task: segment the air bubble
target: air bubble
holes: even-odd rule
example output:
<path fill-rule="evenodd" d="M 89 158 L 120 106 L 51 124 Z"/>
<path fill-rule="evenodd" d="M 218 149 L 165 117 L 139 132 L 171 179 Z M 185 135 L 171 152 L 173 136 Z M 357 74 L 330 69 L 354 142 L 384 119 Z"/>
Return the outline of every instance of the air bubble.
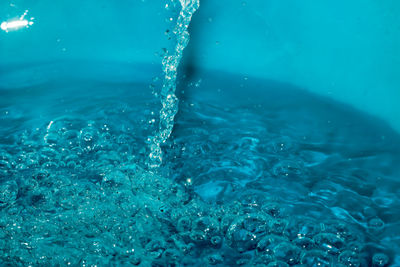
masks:
<path fill-rule="evenodd" d="M 173 265 L 178 264 L 180 258 L 181 258 L 180 254 L 181 254 L 178 250 L 174 249 L 166 249 L 163 255 L 163 258 L 165 258 L 167 263 L 170 263 L 168 264 Z"/>
<path fill-rule="evenodd" d="M 272 169 L 272 172 L 274 176 L 283 178 L 286 177 L 297 178 L 303 175 L 304 171 L 304 167 L 302 163 L 303 162 L 298 161 L 286 160 L 281 160 L 283 161 L 279 161 Z"/>
<path fill-rule="evenodd" d="M 219 232 L 219 223 L 215 220 L 213 218 L 207 217 L 201 217 L 193 222 L 192 226 L 193 230 L 199 231 L 203 232 L 209 237 L 214 234 Z"/>
<path fill-rule="evenodd" d="M 353 267 L 357 267 L 361 266 L 361 261 L 360 263 L 359 255 L 353 251 L 346 250 L 339 254 L 339 262 L 346 266 Z"/>
<path fill-rule="evenodd" d="M 80 132 L 79 139 L 80 137 L 80 144 L 82 148 L 83 149 L 88 152 L 94 149 L 96 145 L 96 143 L 98 139 L 99 132 L 95 129 L 92 127 L 86 127 L 88 128 L 83 128 Z"/>
<path fill-rule="evenodd" d="M 378 217 L 371 219 L 368 223 L 368 225 L 371 229 L 378 230 L 382 229 L 384 226 L 384 222 L 379 218 Z"/>
<path fill-rule="evenodd" d="M 191 219 L 188 217 L 182 217 L 184 218 L 180 218 L 177 223 L 177 229 L 179 232 L 183 232 L 190 231 L 191 227 Z"/>
<path fill-rule="evenodd" d="M 372 262 L 373 267 L 384 267 L 388 265 L 389 263 L 389 258 L 386 254 L 382 253 L 377 253 L 373 255 Z"/>
<path fill-rule="evenodd" d="M 316 235 L 313 239 L 316 245 L 322 250 L 326 251 L 331 254 L 338 254 L 340 250 L 344 245 L 344 240 L 342 239 L 336 235 L 329 233 L 323 233 Z"/>
<path fill-rule="evenodd" d="M 237 249 L 239 252 L 243 252 L 254 249 L 256 247 L 257 241 L 257 236 L 254 234 L 244 229 L 232 227 L 228 231 L 227 236 L 228 234 L 228 241 L 230 242 L 230 246 Z"/>
<path fill-rule="evenodd" d="M 16 201 L 18 193 L 18 186 L 15 180 L 10 180 L 8 181 L 0 181 L 0 208 L 11 205 L 12 204 Z"/>
<path fill-rule="evenodd" d="M 268 236 L 264 236 L 258 243 L 256 248 L 256 252 L 259 254 L 266 254 L 273 255 L 274 253 L 274 248 L 279 244 L 288 241 L 288 240 L 283 237 L 275 235 L 266 235 Z"/>
<path fill-rule="evenodd" d="M 268 150 L 269 152 L 274 154 L 281 153 L 286 153 L 295 149 L 295 145 L 293 142 L 293 138 L 291 138 L 287 136 L 282 136 L 273 140 L 269 143 L 268 144 Z"/>
<path fill-rule="evenodd" d="M 132 256 L 130 256 L 128 262 L 136 266 L 140 264 L 142 260 L 141 260 L 140 256 L 134 255 Z"/>
<path fill-rule="evenodd" d="M 49 146 L 53 146 L 57 144 L 59 140 L 59 137 L 57 133 L 50 132 L 45 135 L 43 139 L 47 145 L 48 144 Z"/>
<path fill-rule="evenodd" d="M 234 248 L 241 252 L 251 250 L 256 248 L 258 241 L 262 238 L 263 234 L 267 234 L 268 225 L 268 221 L 266 217 L 261 215 L 253 214 L 249 214 L 233 221 L 229 227 L 227 231 L 226 237 L 229 245 Z"/>
<path fill-rule="evenodd" d="M 221 244 L 222 244 L 222 240 L 220 236 L 213 236 L 210 241 L 211 241 L 212 246 L 214 246 L 216 248 L 220 248 Z"/>
<path fill-rule="evenodd" d="M 271 219 L 269 222 L 269 232 L 275 234 L 283 234 L 288 224 L 288 221 L 284 219 Z"/>
<path fill-rule="evenodd" d="M 204 232 L 200 231 L 194 231 L 190 232 L 190 238 L 192 242 L 199 245 L 203 245 L 207 244 L 207 236 Z"/>
<path fill-rule="evenodd" d="M 277 259 L 285 262 L 289 264 L 289 265 L 293 265 L 299 263 L 301 250 L 297 247 L 288 242 L 283 242 L 279 244 L 274 248 L 274 254 Z"/>
<path fill-rule="evenodd" d="M 329 254 L 323 251 L 319 250 L 312 250 L 307 252 L 306 252 L 302 255 L 301 259 L 301 263 L 305 265 L 305 266 L 320 267 L 330 267 L 332 262 L 332 258 L 329 255 Z"/>
<path fill-rule="evenodd" d="M 207 260 L 208 264 L 213 265 L 221 264 L 224 260 L 222 255 L 220 254 L 212 254 L 207 257 Z"/>
<path fill-rule="evenodd" d="M 262 210 L 268 214 L 273 217 L 278 218 L 281 216 L 282 210 L 282 205 L 277 204 L 279 203 L 270 202 L 262 206 Z"/>
<path fill-rule="evenodd" d="M 292 220 L 288 226 L 285 231 L 285 235 L 286 235 L 292 239 L 301 237 L 305 237 L 312 238 L 320 232 L 320 228 L 319 224 L 310 218 L 306 218 L 302 217 L 304 218 L 299 218 L 299 220 Z"/>
<path fill-rule="evenodd" d="M 295 239 L 292 242 L 296 245 L 302 249 L 306 250 L 310 250 L 314 248 L 315 246 L 315 244 L 313 240 L 309 238 L 305 237 L 299 237 Z"/>

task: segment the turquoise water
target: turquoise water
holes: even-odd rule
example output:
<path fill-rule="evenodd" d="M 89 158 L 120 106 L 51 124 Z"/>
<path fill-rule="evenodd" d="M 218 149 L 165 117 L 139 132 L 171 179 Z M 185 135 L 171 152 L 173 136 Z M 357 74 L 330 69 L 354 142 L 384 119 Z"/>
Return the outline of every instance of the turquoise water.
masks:
<path fill-rule="evenodd" d="M 156 112 L 161 106 L 146 83 L 137 83 L 95 75 L 96 71 L 104 73 L 123 72 L 127 66 L 94 64 L 70 63 L 35 66 L 42 73 L 60 72 L 56 79 L 22 79 L 32 74 L 21 67 L 3 72 L 0 93 L 0 260 L 2 266 L 320 266 L 396 266 L 400 264 L 399 219 L 400 197 L 399 166 L 400 136 L 382 121 L 362 113 L 349 106 L 311 94 L 293 85 L 220 72 L 198 72 L 189 78 L 180 78 L 176 92 L 181 104 L 172 134 L 163 146 L 164 162 L 159 169 L 147 168 L 149 148 L 146 139 L 158 129 Z M 76 66 L 90 66 L 90 73 L 73 77 L 60 70 Z M 143 71 L 148 67 L 135 68 Z"/>
<path fill-rule="evenodd" d="M 200 10 L 198 0 L 130 1 L 63 2 L 22 0 L 16 2 L 2 1 L 0 8 L 0 266 L 316 266 L 400 266 L 400 142 L 398 108 L 399 92 L 398 57 L 398 4 L 362 1 L 326 3 L 281 1 L 202 0 Z"/>

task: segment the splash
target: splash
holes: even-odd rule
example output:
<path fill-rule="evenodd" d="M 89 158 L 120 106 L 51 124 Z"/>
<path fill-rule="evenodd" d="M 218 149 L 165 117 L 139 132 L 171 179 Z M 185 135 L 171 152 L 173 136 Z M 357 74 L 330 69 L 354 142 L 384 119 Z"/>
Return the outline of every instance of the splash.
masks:
<path fill-rule="evenodd" d="M 29 20 L 25 19 L 25 18 L 29 11 L 27 9 L 20 18 L 15 19 L 7 21 L 2 22 L 0 25 L 0 29 L 6 32 L 7 32 L 20 29 L 21 28 L 27 28 L 32 25 L 33 25 L 34 21 L 33 23 L 34 18 L 32 16 Z"/>
<path fill-rule="evenodd" d="M 178 110 L 178 99 L 175 94 L 176 87 L 177 71 L 180 62 L 182 58 L 183 52 L 188 43 L 190 38 L 188 29 L 192 16 L 200 6 L 200 0 L 179 0 L 182 8 L 179 14 L 175 28 L 173 32 L 176 37 L 176 43 L 175 48 L 172 53 L 168 53 L 164 58 L 162 62 L 164 77 L 164 82 L 161 91 L 161 101 L 162 107 L 160 111 L 160 120 L 158 132 L 154 136 L 149 138 L 150 144 L 150 150 L 148 166 L 152 168 L 161 166 L 162 160 L 162 151 L 161 146 L 170 137 L 174 124 L 174 118 Z"/>

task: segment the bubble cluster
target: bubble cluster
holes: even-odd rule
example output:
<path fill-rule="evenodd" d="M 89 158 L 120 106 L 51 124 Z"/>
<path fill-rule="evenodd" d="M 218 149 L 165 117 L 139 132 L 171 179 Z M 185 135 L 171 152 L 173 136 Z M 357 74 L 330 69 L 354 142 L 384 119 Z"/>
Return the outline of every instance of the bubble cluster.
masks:
<path fill-rule="evenodd" d="M 396 266 L 398 261 L 397 240 L 399 196 L 398 185 L 389 167 L 383 170 L 376 167 L 383 155 L 365 156 L 356 149 L 340 142 L 356 141 L 323 129 L 312 135 L 290 119 L 299 109 L 284 117 L 286 110 L 278 114 L 246 108 L 228 109 L 199 102 L 185 102 L 172 137 L 165 144 L 165 164 L 156 171 L 145 167 L 149 153 L 146 139 L 154 130 L 154 125 L 147 122 L 154 116 L 148 107 L 155 103 L 144 101 L 131 106 L 107 96 L 85 100 L 50 110 L 44 115 L 32 118 L 22 113 L 10 112 L 6 122 L 14 122 L 0 129 L 0 266 L 275 266 Z M 312 116 L 314 123 L 322 123 Z M 124 98 L 130 95 L 125 91 Z"/>
<path fill-rule="evenodd" d="M 372 264 L 374 253 L 382 251 L 385 256 L 379 257 L 385 266 L 390 266 L 393 251 L 385 243 L 383 235 L 387 226 L 382 218 L 374 201 L 381 203 L 390 203 L 394 209 L 399 202 L 397 197 L 393 202 L 370 197 L 375 180 L 370 173 L 379 172 L 372 163 L 361 161 L 351 162 L 340 155 L 357 148 L 357 143 L 353 147 L 347 148 L 340 143 L 344 137 L 334 146 L 326 143 L 324 130 L 311 138 L 302 128 L 302 135 L 289 130 L 285 126 L 291 122 L 290 111 L 285 117 L 283 111 L 279 118 L 270 122 L 281 127 L 271 128 L 264 124 L 259 116 L 261 112 L 256 114 L 249 108 L 231 110 L 205 104 L 197 103 L 195 105 L 187 104 L 182 107 L 189 116 L 182 116 L 173 137 L 174 141 L 168 159 L 173 169 L 180 170 L 174 174 L 177 181 L 184 181 L 185 177 L 192 177 L 196 193 L 207 202 L 222 204 L 241 201 L 243 217 L 236 214 L 229 219 L 223 218 L 221 222 L 225 240 L 224 244 L 243 255 L 250 251 L 255 252 L 253 260 L 241 258 L 242 264 L 261 264 L 275 266 L 297 265 L 312 266 L 367 266 Z M 388 208 L 388 213 L 394 216 L 393 209 Z M 368 242 L 375 244 L 373 248 L 366 246 Z M 394 183 L 392 187 L 397 188 L 399 183 Z M 376 194 L 383 194 L 379 190 L 375 190 Z"/>
<path fill-rule="evenodd" d="M 31 132 L 23 132 L 20 149 L 9 150 L 6 146 L 2 146 L 2 173 L 0 202 L 1 206 L 0 234 L 1 238 L 0 258 L 2 264 L 15 265 L 77 265 L 84 266 L 107 265 L 158 266 L 211 266 L 215 265 L 244 266 L 290 266 L 302 264 L 308 266 L 330 266 L 340 264 L 347 266 L 363 266 L 367 259 L 365 250 L 355 250 L 352 242 L 364 242 L 363 237 L 342 227 L 340 221 L 332 221 L 321 226 L 314 218 L 303 216 L 289 216 L 283 203 L 261 195 L 245 194 L 235 201 L 217 205 L 202 200 L 194 191 L 191 183 L 177 183 L 170 179 L 143 169 L 131 159 L 129 153 L 115 152 L 133 138 L 127 131 L 113 136 L 112 125 L 99 124 L 95 121 L 84 121 L 60 119 Z M 386 266 L 389 262 L 389 255 L 378 253 L 370 257 L 376 266 Z"/>

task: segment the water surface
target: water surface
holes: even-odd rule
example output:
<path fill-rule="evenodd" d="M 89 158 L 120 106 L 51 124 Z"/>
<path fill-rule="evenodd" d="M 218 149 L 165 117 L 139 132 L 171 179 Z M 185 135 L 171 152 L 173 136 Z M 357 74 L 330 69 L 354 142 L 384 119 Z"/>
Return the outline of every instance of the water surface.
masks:
<path fill-rule="evenodd" d="M 57 66 L 51 65 L 35 66 L 35 71 L 18 67 L 2 73 L 0 89 L 0 259 L 2 265 L 43 265 L 186 266 L 341 266 L 395 266 L 399 264 L 400 238 L 399 226 L 400 192 L 399 171 L 400 161 L 400 136 L 379 120 L 345 105 L 310 94 L 304 89 L 288 84 L 229 74 L 199 71 L 189 79 L 180 79 L 177 90 L 180 106 L 172 135 L 163 146 L 164 160 L 159 170 L 147 169 L 146 162 L 149 152 L 147 140 L 158 128 L 159 103 L 148 86 L 145 67 L 130 67 L 136 74 L 133 79 L 116 78 L 111 75 L 127 72 L 127 66 L 107 65 L 101 69 L 97 63 L 80 75 L 74 75 L 70 64 Z"/>

